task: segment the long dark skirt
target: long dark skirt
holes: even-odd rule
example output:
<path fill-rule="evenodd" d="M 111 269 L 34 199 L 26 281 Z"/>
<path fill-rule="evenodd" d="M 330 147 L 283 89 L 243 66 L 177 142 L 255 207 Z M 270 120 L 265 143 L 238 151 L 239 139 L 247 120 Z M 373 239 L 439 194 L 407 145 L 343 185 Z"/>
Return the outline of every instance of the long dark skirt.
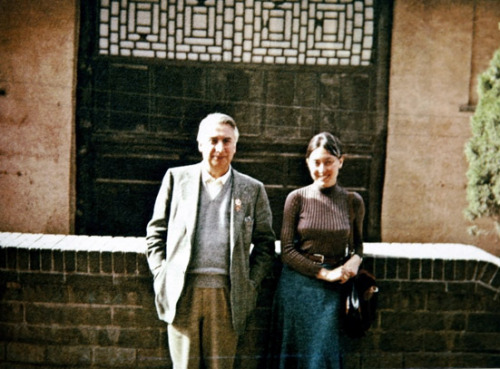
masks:
<path fill-rule="evenodd" d="M 340 291 L 338 283 L 330 283 L 302 275 L 286 266 L 284 266 L 278 285 L 273 306 L 273 322 L 270 339 L 271 343 L 269 359 L 269 368 L 276 369 L 342 369 L 341 346 L 341 341 L 339 333 L 339 321 Z"/>

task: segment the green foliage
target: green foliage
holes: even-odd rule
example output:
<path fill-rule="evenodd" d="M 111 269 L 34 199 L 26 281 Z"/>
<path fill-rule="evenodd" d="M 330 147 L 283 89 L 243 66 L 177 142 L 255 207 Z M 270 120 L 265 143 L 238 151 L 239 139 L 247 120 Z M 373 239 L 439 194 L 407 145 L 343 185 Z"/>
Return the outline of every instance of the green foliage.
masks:
<path fill-rule="evenodd" d="M 472 136 L 466 146 L 465 152 L 469 165 L 467 173 L 468 182 L 467 187 L 467 194 L 468 206 L 465 214 L 472 220 L 484 217 L 493 219 L 496 224 L 496 228 L 500 231 L 500 49 L 495 52 L 488 69 L 479 76 L 478 91 L 479 101 L 471 121 Z"/>

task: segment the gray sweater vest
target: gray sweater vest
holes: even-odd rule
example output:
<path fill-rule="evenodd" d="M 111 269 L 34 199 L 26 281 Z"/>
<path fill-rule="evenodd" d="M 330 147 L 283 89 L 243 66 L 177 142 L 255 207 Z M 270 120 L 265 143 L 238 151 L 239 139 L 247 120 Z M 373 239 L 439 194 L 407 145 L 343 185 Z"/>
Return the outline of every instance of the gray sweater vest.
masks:
<path fill-rule="evenodd" d="M 226 287 L 226 281 L 229 274 L 229 238 L 230 206 L 232 182 L 232 177 L 225 184 L 217 196 L 212 201 L 203 183 L 201 186 L 196 233 L 196 235 L 190 265 L 188 272 L 196 275 L 195 280 L 196 287 L 213 288 Z"/>

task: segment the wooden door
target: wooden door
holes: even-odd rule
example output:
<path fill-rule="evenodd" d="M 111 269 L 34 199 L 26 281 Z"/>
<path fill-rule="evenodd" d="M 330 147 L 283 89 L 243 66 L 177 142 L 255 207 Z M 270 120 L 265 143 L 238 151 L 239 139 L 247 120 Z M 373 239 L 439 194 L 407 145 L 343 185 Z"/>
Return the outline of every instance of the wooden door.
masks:
<path fill-rule="evenodd" d="M 380 239 L 380 218 L 384 170 L 387 118 L 387 76 L 391 9 L 389 1 L 298 1 L 188 0 L 101 0 L 82 2 L 81 37 L 79 56 L 77 134 L 77 233 L 84 234 L 143 236 L 163 174 L 168 168 L 198 162 L 202 158 L 197 149 L 196 138 L 198 122 L 210 112 L 218 111 L 234 116 L 241 134 L 233 167 L 260 180 L 265 184 L 272 206 L 275 230 L 279 236 L 284 201 L 290 190 L 312 183 L 305 164 L 304 153 L 309 139 L 318 132 L 327 131 L 339 136 L 346 147 L 347 157 L 339 178 L 341 184 L 360 193 L 366 201 L 365 239 L 373 241 Z"/>

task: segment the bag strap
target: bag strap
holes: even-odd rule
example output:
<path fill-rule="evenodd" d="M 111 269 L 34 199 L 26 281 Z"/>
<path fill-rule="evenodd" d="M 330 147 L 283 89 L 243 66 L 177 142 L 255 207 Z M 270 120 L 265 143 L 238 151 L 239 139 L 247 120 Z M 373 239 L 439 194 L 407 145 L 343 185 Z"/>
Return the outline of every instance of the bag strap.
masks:
<path fill-rule="evenodd" d="M 346 257 L 350 255 L 350 254 L 354 252 L 354 210 L 353 203 L 354 195 L 352 192 L 348 192 L 348 201 L 349 215 L 350 229 L 349 240 L 348 244 L 346 248 Z"/>

